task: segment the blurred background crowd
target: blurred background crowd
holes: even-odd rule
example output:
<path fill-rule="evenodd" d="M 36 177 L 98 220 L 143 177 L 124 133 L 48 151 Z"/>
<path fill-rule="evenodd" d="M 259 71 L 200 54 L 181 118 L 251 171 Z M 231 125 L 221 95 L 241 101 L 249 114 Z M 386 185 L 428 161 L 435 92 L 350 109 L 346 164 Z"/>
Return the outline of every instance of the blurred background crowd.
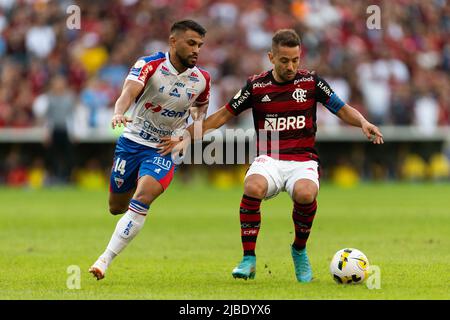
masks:
<path fill-rule="evenodd" d="M 211 113 L 226 102 L 244 84 L 246 77 L 271 68 L 267 56 L 273 32 L 281 28 L 294 28 L 300 35 L 302 42 L 302 67 L 315 71 L 327 80 L 342 99 L 359 110 L 377 125 L 418 126 L 431 133 L 438 126 L 450 126 L 450 2 L 446 0 L 394 0 L 390 1 L 312 0 L 291 0 L 281 1 L 259 0 L 151 0 L 147 1 L 129 0 L 64 1 L 28 0 L 0 0 L 0 128 L 50 127 L 55 129 L 48 139 L 52 155 L 60 153 L 71 158 L 71 150 L 66 148 L 71 124 L 75 124 L 79 131 L 95 128 L 108 128 L 114 104 L 119 94 L 128 71 L 138 57 L 157 51 L 166 51 L 170 25 L 177 20 L 191 17 L 204 25 L 208 31 L 198 64 L 212 74 Z M 381 29 L 367 28 L 368 7 L 375 4 L 381 9 Z M 73 3 L 81 9 L 81 29 L 68 29 L 67 21 L 71 14 L 66 10 Z M 318 112 L 318 128 L 342 125 L 336 117 L 319 107 Z M 253 122 L 250 113 L 238 118 L 231 126 L 250 128 Z M 28 160 L 28 164 L 36 162 L 45 167 L 58 167 L 61 161 L 51 156 L 54 161 L 43 159 Z M 12 147 L 2 159 L 19 157 Z M 70 171 L 61 176 L 71 176 Z"/>

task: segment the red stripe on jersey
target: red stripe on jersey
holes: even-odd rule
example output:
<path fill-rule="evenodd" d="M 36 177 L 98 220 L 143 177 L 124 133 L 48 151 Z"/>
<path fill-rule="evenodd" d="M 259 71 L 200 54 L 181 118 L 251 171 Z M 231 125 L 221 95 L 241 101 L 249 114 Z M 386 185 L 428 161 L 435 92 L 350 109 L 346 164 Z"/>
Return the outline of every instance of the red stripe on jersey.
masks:
<path fill-rule="evenodd" d="M 206 71 L 199 68 L 198 68 L 205 79 L 206 83 L 205 89 L 204 90 L 198 97 L 196 101 L 196 103 L 202 104 L 207 102 L 209 101 L 210 91 L 210 85 L 211 79 L 210 74 Z"/>
<path fill-rule="evenodd" d="M 315 142 L 315 137 L 313 136 L 309 138 L 297 139 L 287 139 L 275 141 L 268 141 L 268 143 L 263 143 L 257 142 L 257 147 L 259 151 L 264 152 L 270 152 L 268 151 L 284 153 L 283 152 L 284 149 L 299 148 L 314 148 Z M 277 146 L 278 143 L 278 150 L 274 150 Z"/>
<path fill-rule="evenodd" d="M 263 72 L 257 75 L 252 75 L 254 76 L 249 77 L 249 80 L 252 82 L 265 77 L 269 75 L 269 71 L 264 71 L 266 72 Z"/>
<path fill-rule="evenodd" d="M 254 103 L 254 111 L 261 113 L 278 113 L 283 112 L 303 110 L 312 109 L 316 103 L 314 99 L 309 99 L 303 103 L 298 103 L 295 101 L 283 101 L 277 102 L 275 101 L 267 103 Z"/>
<path fill-rule="evenodd" d="M 160 64 L 166 60 L 166 57 L 150 61 L 143 66 L 137 80 L 143 81 L 144 85 L 145 86 L 150 78 L 156 71 L 156 70 Z"/>
<path fill-rule="evenodd" d="M 266 87 L 260 87 L 256 86 L 253 88 L 252 86 L 252 94 L 255 95 L 277 94 L 281 93 L 292 92 L 296 90 L 294 89 L 301 89 L 305 90 L 310 91 L 313 93 L 315 92 L 315 81 L 309 81 L 307 82 L 303 82 L 294 85 L 294 83 L 290 84 L 282 85 L 278 85 L 274 84 L 265 86 Z"/>

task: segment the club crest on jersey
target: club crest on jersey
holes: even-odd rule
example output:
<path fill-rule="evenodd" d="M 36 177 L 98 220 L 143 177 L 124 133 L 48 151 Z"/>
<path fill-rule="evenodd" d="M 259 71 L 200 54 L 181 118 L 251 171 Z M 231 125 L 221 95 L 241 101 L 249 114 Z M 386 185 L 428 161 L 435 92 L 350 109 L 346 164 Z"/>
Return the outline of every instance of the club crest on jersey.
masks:
<path fill-rule="evenodd" d="M 187 97 L 188 95 L 188 100 L 190 101 L 195 97 L 198 92 L 197 90 L 191 88 L 187 88 L 186 91 Z"/>
<path fill-rule="evenodd" d="M 115 177 L 114 180 L 115 182 L 117 187 L 119 188 L 123 185 L 124 181 L 124 179 L 117 177 Z"/>
<path fill-rule="evenodd" d="M 292 96 L 296 101 L 297 102 L 306 102 L 306 93 L 307 91 L 303 89 L 299 88 L 298 88 L 293 92 Z"/>

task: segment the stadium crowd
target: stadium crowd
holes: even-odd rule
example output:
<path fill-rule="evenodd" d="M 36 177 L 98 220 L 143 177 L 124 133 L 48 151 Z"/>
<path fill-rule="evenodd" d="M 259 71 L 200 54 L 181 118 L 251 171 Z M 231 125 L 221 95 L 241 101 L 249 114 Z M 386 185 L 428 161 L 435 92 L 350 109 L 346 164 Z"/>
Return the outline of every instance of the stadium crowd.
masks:
<path fill-rule="evenodd" d="M 316 71 L 328 80 L 343 100 L 355 106 L 378 124 L 421 125 L 430 127 L 450 124 L 450 42 L 450 3 L 446 0 L 396 0 L 392 1 L 306 0 L 278 1 L 250 0 L 165 0 L 139 1 L 133 0 L 91 1 L 0 0 L 0 127 L 28 127 L 41 124 L 47 116 L 43 94 L 51 93 L 52 79 L 62 76 L 73 97 L 65 115 L 80 114 L 89 128 L 109 124 L 102 115 L 111 110 L 129 68 L 138 57 L 159 50 L 166 50 L 169 26 L 176 20 L 187 17 L 196 19 L 208 28 L 206 44 L 202 50 L 199 63 L 212 74 L 213 84 L 211 111 L 223 104 L 242 84 L 246 77 L 270 67 L 266 55 L 273 31 L 280 28 L 295 28 L 301 36 L 303 44 L 303 66 Z M 366 22 L 370 14 L 365 11 L 370 4 L 378 4 L 381 10 L 381 29 L 368 30 Z M 72 3 L 81 7 L 81 29 L 70 30 L 66 23 L 72 14 L 65 11 Z M 320 111 L 319 121 L 329 124 L 338 124 L 338 120 Z M 252 121 L 249 116 L 241 121 Z"/>
<path fill-rule="evenodd" d="M 310 0 L 273 1 L 267 0 L 156 0 L 148 1 L 126 0 L 71 1 L 31 0 L 0 0 L 0 128 L 23 128 L 47 125 L 64 133 L 69 122 L 75 122 L 78 128 L 108 128 L 113 108 L 127 73 L 138 57 L 166 49 L 170 24 L 179 19 L 192 18 L 204 25 L 208 31 L 198 64 L 210 72 L 212 77 L 210 113 L 229 100 L 243 84 L 249 75 L 256 74 L 271 67 L 267 57 L 273 32 L 280 28 L 293 28 L 300 34 L 302 41 L 302 67 L 315 71 L 327 80 L 342 99 L 359 110 L 377 125 L 417 125 L 431 132 L 435 127 L 450 125 L 450 4 L 447 0 L 394 0 L 390 1 Z M 318 127 L 341 125 L 338 119 L 323 108 L 318 107 Z M 374 4 L 380 7 L 381 24 L 379 29 L 369 29 L 366 22 L 373 12 L 367 12 L 367 8 Z M 73 3 L 81 9 L 79 30 L 68 28 L 68 20 L 73 20 L 74 11 L 66 11 Z M 252 117 L 248 113 L 230 126 L 252 127 Z"/>

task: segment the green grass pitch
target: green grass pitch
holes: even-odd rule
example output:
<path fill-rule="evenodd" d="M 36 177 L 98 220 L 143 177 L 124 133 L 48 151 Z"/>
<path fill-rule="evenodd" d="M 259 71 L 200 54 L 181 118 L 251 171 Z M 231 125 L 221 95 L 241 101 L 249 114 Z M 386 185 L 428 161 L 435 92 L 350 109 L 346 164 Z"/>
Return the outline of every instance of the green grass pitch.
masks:
<path fill-rule="evenodd" d="M 318 201 L 319 207 L 308 244 L 308 248 L 315 279 L 309 284 L 296 283 L 289 247 L 293 239 L 293 225 L 291 219 L 291 202 L 286 192 L 262 204 L 262 224 L 257 245 L 257 267 L 256 280 L 232 279 L 231 271 L 241 259 L 241 248 L 238 208 L 242 192 L 241 186 L 225 190 L 215 189 L 205 184 L 184 185 L 176 181 L 151 207 L 151 212 L 142 231 L 126 250 L 113 262 L 104 280 L 98 282 L 86 271 L 106 246 L 118 218 L 107 212 L 107 189 L 103 192 L 56 188 L 38 191 L 0 188 L 0 299 L 249 299 L 450 299 L 450 184 L 363 184 L 349 190 L 326 184 L 322 186 Z M 381 289 L 371 291 L 364 285 L 337 285 L 329 275 L 329 262 L 335 251 L 345 247 L 358 248 L 366 254 L 371 264 L 379 266 L 381 273 Z M 67 289 L 67 269 L 71 264 L 81 268 L 80 289 Z"/>

